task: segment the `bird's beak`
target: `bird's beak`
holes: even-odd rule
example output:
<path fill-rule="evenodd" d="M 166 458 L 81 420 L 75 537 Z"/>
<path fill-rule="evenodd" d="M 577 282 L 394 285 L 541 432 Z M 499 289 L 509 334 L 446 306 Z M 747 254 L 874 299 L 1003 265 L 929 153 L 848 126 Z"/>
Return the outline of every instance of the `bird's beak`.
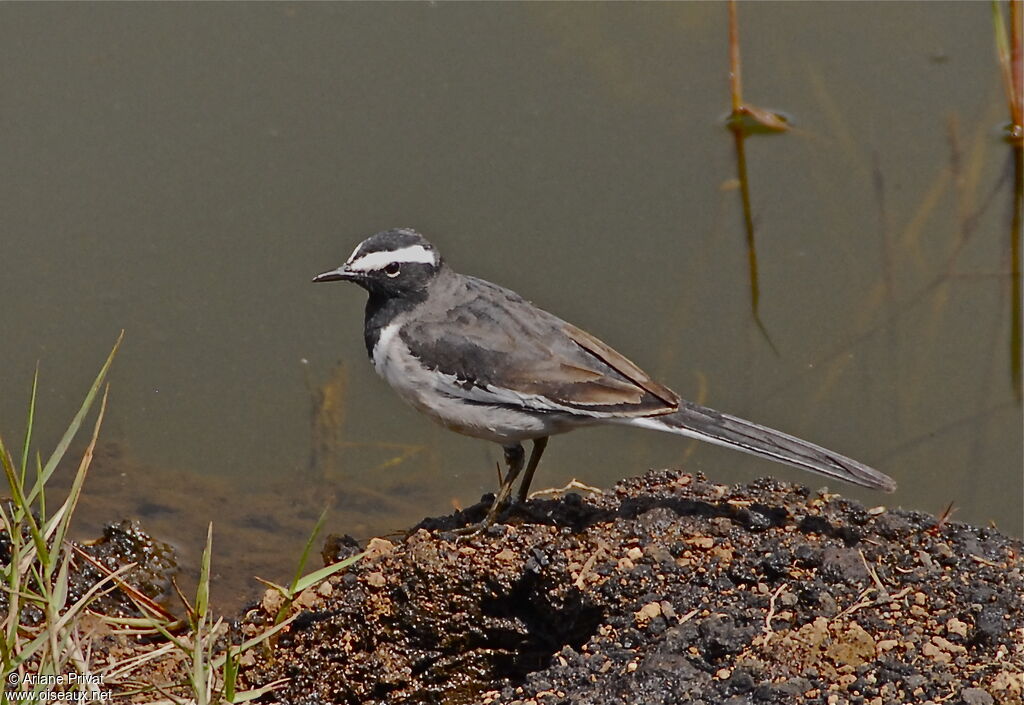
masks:
<path fill-rule="evenodd" d="M 322 273 L 314 277 L 312 280 L 315 283 L 335 281 L 353 281 L 358 279 L 358 273 L 352 271 L 345 265 L 333 270 Z"/>

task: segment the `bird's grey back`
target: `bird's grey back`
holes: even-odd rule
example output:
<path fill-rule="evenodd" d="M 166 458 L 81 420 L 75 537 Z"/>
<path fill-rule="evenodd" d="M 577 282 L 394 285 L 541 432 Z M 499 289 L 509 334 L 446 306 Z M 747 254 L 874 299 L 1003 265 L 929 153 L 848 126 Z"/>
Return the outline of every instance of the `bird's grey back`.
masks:
<path fill-rule="evenodd" d="M 614 366 L 581 345 L 570 333 L 576 329 L 558 317 L 534 306 L 514 292 L 485 280 L 456 273 L 449 269 L 435 278 L 429 299 L 415 309 L 415 314 L 403 327 L 401 336 L 411 353 L 437 371 L 454 377 L 459 385 L 503 388 L 524 395 L 536 395 L 570 407 L 596 412 L 627 411 L 631 413 L 651 413 L 665 410 L 664 400 L 655 398 Z"/>

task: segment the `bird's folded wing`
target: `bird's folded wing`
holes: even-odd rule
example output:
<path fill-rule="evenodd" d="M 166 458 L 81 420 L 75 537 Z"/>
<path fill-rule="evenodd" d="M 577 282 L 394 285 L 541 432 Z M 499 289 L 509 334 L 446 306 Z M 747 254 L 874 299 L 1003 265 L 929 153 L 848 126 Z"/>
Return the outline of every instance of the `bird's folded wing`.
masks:
<path fill-rule="evenodd" d="M 568 323 L 562 322 L 564 331 L 579 347 L 611 368 L 648 394 L 662 401 L 666 408 L 675 408 L 680 400 L 677 394 L 670 389 L 652 379 L 648 374 L 624 356 L 591 334 Z"/>
<path fill-rule="evenodd" d="M 595 337 L 536 307 L 512 292 L 480 280 L 467 278 L 466 289 L 457 294 L 458 305 L 432 316 L 421 314 L 404 325 L 401 338 L 415 357 L 444 376 L 438 381 L 445 393 L 472 401 L 510 405 L 538 411 L 569 412 L 600 417 L 643 416 L 674 411 L 679 398 L 670 390 L 652 380 L 641 369 Z"/>

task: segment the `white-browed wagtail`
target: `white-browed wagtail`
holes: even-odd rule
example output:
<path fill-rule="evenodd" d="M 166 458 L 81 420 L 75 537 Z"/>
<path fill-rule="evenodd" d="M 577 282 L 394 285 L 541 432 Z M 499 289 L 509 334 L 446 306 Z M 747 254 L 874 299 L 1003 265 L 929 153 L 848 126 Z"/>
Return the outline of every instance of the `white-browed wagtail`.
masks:
<path fill-rule="evenodd" d="M 508 468 L 499 491 L 481 527 L 490 526 L 508 501 L 515 481 L 524 464 L 523 440 L 533 440 L 533 447 L 517 496 L 524 501 L 549 436 L 587 426 L 614 423 L 679 434 L 718 444 L 865 487 L 892 492 L 897 486 L 890 477 L 854 460 L 796 437 L 686 401 L 594 336 L 529 303 L 516 293 L 481 279 L 457 273 L 446 264 L 434 246 L 413 229 L 391 229 L 365 239 L 341 267 L 314 277 L 313 282 L 352 281 L 369 292 L 365 316 L 365 345 L 375 369 L 405 401 L 451 430 L 502 444 Z"/>

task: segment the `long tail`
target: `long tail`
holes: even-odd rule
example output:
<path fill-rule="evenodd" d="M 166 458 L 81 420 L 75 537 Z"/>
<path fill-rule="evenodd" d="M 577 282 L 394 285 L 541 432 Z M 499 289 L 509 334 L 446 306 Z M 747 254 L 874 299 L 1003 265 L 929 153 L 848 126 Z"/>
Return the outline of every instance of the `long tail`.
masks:
<path fill-rule="evenodd" d="M 728 447 L 861 486 L 891 492 L 896 489 L 896 482 L 888 476 L 852 459 L 790 435 L 683 400 L 680 409 L 672 413 L 658 416 L 623 419 L 622 423 L 686 436 Z"/>

